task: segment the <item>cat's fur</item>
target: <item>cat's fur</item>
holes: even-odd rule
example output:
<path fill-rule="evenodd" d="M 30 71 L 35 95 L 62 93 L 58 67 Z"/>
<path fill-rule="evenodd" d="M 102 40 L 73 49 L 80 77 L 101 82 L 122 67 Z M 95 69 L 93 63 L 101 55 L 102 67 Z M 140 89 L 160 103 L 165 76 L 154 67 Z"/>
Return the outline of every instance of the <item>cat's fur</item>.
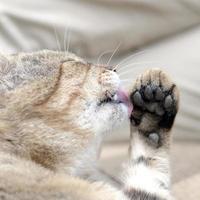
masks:
<path fill-rule="evenodd" d="M 0 55 L 0 190 L 0 199 L 33 200 L 55 199 L 80 200 L 170 200 L 169 153 L 171 136 L 170 132 L 178 107 L 178 92 L 176 86 L 165 73 L 158 69 L 152 69 L 140 76 L 130 91 L 130 98 L 134 106 L 134 110 L 131 115 L 131 133 L 129 153 L 130 161 L 123 173 L 124 180 L 121 188 L 116 188 L 108 177 L 97 170 L 96 162 L 101 141 L 105 134 L 128 117 L 128 106 L 129 102 L 122 100 L 119 94 L 120 82 L 118 75 L 113 70 L 88 63 L 75 55 L 49 51 L 44 51 L 6 56 Z"/>

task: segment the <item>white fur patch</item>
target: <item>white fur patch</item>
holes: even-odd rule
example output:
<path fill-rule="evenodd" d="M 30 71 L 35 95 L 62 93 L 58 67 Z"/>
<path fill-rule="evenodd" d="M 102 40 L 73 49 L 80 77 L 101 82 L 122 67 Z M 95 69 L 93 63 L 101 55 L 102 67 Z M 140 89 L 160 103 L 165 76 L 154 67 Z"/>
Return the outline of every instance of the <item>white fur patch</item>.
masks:
<path fill-rule="evenodd" d="M 125 188 L 132 188 L 150 193 L 150 194 L 154 194 L 158 196 L 163 197 L 165 198 L 169 196 L 169 192 L 168 188 L 165 188 L 161 186 L 161 183 L 165 185 L 165 186 L 169 186 L 169 179 L 168 174 L 164 173 L 161 172 L 157 170 L 146 166 L 147 165 L 142 164 L 138 164 L 138 165 L 130 167 L 127 172 L 127 174 L 125 182 Z"/>
<path fill-rule="evenodd" d="M 130 154 L 131 152 L 131 161 L 128 166 L 126 170 L 126 175 L 124 179 L 125 187 L 127 189 L 134 188 L 134 189 L 143 191 L 161 197 L 169 199 L 170 197 L 169 187 L 170 187 L 169 164 L 168 153 L 161 149 L 157 150 L 152 148 L 146 144 L 144 140 L 140 137 L 138 132 L 134 133 L 133 132 L 133 137 L 131 143 L 132 148 Z M 149 164 L 142 160 L 141 162 L 138 161 L 141 157 L 148 160 L 148 158 L 152 158 L 154 160 L 153 164 Z"/>

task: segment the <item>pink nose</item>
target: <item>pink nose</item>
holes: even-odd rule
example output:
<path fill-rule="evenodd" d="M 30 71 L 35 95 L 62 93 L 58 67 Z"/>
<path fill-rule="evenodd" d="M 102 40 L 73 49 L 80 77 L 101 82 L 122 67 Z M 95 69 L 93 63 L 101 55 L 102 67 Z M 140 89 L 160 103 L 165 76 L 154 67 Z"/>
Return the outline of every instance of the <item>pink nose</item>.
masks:
<path fill-rule="evenodd" d="M 129 116 L 130 116 L 133 110 L 133 106 L 129 99 L 128 94 L 126 91 L 121 88 L 119 88 L 117 92 L 118 100 L 125 104 L 128 108 L 128 110 Z"/>

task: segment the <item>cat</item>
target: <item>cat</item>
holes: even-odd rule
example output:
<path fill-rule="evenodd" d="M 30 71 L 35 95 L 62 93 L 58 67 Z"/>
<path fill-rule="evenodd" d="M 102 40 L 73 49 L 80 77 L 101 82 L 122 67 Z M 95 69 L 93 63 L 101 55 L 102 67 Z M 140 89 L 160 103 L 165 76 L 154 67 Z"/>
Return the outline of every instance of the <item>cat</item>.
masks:
<path fill-rule="evenodd" d="M 21 53 L 13 55 L 0 55 L 0 191 L 0 199 L 9 200 L 13 199 L 18 200 L 54 200 L 148 200 L 168 200 L 172 199 L 170 188 L 169 154 L 171 139 L 171 130 L 178 109 L 179 95 L 177 87 L 167 74 L 159 69 L 150 69 L 138 77 L 127 94 L 122 88 L 119 77 L 114 67 L 99 66 L 85 61 L 74 54 L 44 50 L 32 53 Z M 125 120 L 130 120 L 131 131 L 129 153 L 130 160 L 122 173 L 123 179 L 120 186 L 115 186 L 115 181 L 98 169 L 97 162 L 99 150 L 103 139 L 107 132 L 118 126 Z"/>

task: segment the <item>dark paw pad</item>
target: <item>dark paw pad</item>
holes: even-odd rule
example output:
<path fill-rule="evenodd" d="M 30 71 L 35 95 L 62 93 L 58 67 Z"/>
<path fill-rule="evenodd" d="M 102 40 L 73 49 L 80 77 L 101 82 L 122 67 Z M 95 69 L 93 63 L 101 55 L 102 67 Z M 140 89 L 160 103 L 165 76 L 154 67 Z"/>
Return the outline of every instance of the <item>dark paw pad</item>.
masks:
<path fill-rule="evenodd" d="M 166 74 L 161 71 L 157 70 L 152 70 L 140 77 L 140 85 L 137 80 L 137 86 L 135 90 L 131 93 L 130 98 L 134 106 L 134 109 L 131 116 L 131 121 L 133 125 L 139 126 L 144 121 L 150 127 L 149 131 L 156 131 L 161 128 L 170 129 L 172 126 L 177 112 L 178 102 L 178 94 L 177 89 L 174 83 L 168 78 Z M 158 80 L 155 82 L 151 77 L 151 73 L 154 74 L 154 78 Z M 144 129 L 148 131 L 148 126 Z M 145 117 L 149 119 L 144 120 Z"/>

